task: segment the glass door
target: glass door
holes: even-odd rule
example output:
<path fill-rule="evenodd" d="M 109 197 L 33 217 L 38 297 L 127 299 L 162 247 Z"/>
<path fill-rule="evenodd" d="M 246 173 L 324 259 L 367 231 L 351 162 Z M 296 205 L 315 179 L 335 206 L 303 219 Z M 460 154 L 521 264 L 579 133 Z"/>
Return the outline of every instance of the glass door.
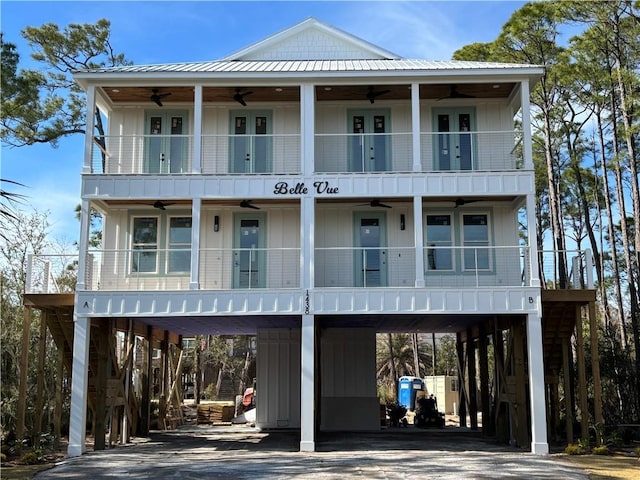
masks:
<path fill-rule="evenodd" d="M 266 283 L 265 279 L 266 271 L 265 234 L 265 225 L 264 214 L 236 214 L 234 218 L 235 233 L 234 238 L 234 252 L 233 257 L 234 267 L 233 282 L 234 288 L 264 288 Z"/>
<path fill-rule="evenodd" d="M 436 149 L 435 158 L 435 170 L 472 170 L 474 166 L 475 149 L 473 131 L 475 131 L 475 108 L 458 108 L 454 109 L 434 109 L 434 121 L 437 128 L 437 137 L 434 143 Z"/>
<path fill-rule="evenodd" d="M 231 111 L 231 128 L 232 136 L 230 144 L 230 173 L 269 173 L 272 169 L 272 128 L 271 111 L 249 111 Z"/>
<path fill-rule="evenodd" d="M 356 246 L 355 255 L 355 287 L 377 287 L 386 286 L 387 282 L 387 262 L 386 239 L 386 215 L 381 212 L 377 213 L 355 213 L 355 242 Z"/>
<path fill-rule="evenodd" d="M 350 140 L 349 163 L 349 171 L 356 172 L 385 171 L 390 170 L 390 138 L 388 134 L 389 128 L 389 111 L 378 109 L 372 110 L 350 111 L 349 116 Z"/>
<path fill-rule="evenodd" d="M 187 113 L 178 111 L 154 111 L 146 113 L 145 126 L 145 144 L 144 173 L 185 173 L 188 168 L 188 144 Z"/>

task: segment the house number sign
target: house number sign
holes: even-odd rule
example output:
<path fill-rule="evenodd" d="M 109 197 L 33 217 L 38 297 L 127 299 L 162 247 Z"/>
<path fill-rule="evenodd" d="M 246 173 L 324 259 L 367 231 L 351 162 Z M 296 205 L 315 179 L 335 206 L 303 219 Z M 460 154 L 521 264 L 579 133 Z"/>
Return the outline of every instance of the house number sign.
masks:
<path fill-rule="evenodd" d="M 273 193 L 277 195 L 303 195 L 308 193 L 309 189 L 304 182 L 299 182 L 292 186 L 287 182 L 282 181 L 275 184 Z M 339 187 L 331 186 L 328 181 L 317 181 L 313 183 L 313 188 L 317 194 L 339 194 Z"/>

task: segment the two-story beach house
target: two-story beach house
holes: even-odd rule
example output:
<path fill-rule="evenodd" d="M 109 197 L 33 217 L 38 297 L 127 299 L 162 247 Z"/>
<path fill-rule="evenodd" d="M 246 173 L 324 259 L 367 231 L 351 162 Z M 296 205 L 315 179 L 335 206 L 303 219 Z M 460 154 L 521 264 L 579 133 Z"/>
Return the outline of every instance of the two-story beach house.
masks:
<path fill-rule="evenodd" d="M 541 66 L 406 59 L 312 18 L 224 58 L 206 62 L 127 66 L 76 72 L 75 77 L 88 96 L 87 131 L 82 182 L 79 277 L 74 302 L 73 377 L 69 455 L 83 453 L 91 373 L 91 334 L 112 321 L 183 336 L 203 334 L 251 334 L 257 336 L 257 426 L 264 429 L 300 429 L 300 450 L 313 452 L 318 431 L 380 429 L 380 403 L 376 388 L 376 334 L 383 332 L 447 332 L 457 334 L 462 377 L 461 413 L 474 419 L 482 408 L 484 428 L 502 424 L 508 430 L 520 429 L 519 442 L 540 455 L 548 452 L 541 278 L 535 236 L 535 197 L 529 95 L 543 73 Z M 89 246 L 91 210 L 102 214 L 103 238 L 99 250 Z M 497 371 L 486 369 L 486 339 L 493 339 Z M 488 377 L 497 379 L 501 404 L 489 411 L 496 396 L 487 391 Z M 96 108 L 102 112 L 107 136 L 95 136 Z M 507 338 L 515 347 L 505 362 Z"/>

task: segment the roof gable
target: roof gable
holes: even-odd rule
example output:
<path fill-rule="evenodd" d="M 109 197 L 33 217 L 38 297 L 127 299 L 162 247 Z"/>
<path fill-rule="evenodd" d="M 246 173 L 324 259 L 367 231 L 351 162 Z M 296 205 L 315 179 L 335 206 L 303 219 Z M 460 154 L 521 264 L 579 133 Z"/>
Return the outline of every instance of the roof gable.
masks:
<path fill-rule="evenodd" d="M 356 60 L 373 59 L 398 59 L 397 55 L 347 33 L 318 21 L 312 17 L 302 22 L 253 44 L 222 59 L 226 61 L 240 60 L 244 61 L 277 60 L 327 60 L 350 59 Z"/>

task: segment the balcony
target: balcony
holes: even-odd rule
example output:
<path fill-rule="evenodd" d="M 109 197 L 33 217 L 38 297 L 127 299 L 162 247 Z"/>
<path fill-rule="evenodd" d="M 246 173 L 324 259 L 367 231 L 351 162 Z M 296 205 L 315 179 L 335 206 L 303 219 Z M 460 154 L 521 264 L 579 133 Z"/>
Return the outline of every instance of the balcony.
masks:
<path fill-rule="evenodd" d="M 301 138 L 299 134 L 267 134 L 261 135 L 204 135 L 200 137 L 201 145 L 200 172 L 210 175 L 296 175 L 302 172 Z M 521 132 L 511 131 L 448 133 L 425 132 L 420 134 L 420 159 L 422 172 L 465 171 L 509 171 L 523 168 Z M 146 174 L 155 175 L 189 174 L 194 172 L 194 137 L 189 135 L 125 135 L 101 137 L 92 144 L 92 173 L 116 175 Z M 413 137 L 411 133 L 373 133 L 369 134 L 315 134 L 315 173 L 322 174 L 349 173 L 397 173 L 413 171 Z"/>
<path fill-rule="evenodd" d="M 426 289 L 436 289 L 498 287 L 528 287 L 530 282 L 529 246 L 463 247 L 441 246 L 424 248 L 424 279 Z M 149 291 L 190 289 L 190 271 L 180 271 L 190 264 L 190 251 L 177 249 L 165 250 L 93 250 L 87 257 L 85 289 L 89 291 Z M 214 291 L 299 289 L 301 285 L 300 248 L 274 248 L 270 249 L 201 249 L 200 254 L 200 290 Z M 343 288 L 368 290 L 378 288 L 415 288 L 415 247 L 374 248 L 332 247 L 315 249 L 315 287 L 320 288 Z M 71 293 L 75 290 L 78 255 L 72 253 L 57 255 L 30 255 L 27 261 L 25 294 Z M 547 251 L 539 252 L 543 289 L 593 289 L 593 260 L 590 250 L 563 252 L 569 263 L 564 283 L 560 281 L 557 252 Z"/>
<path fill-rule="evenodd" d="M 424 248 L 424 281 L 427 288 L 527 287 L 531 276 L 529 261 L 528 247 L 466 247 L 447 246 Z M 337 288 L 415 287 L 415 248 L 368 248 L 316 248 L 315 261 L 315 285 L 319 288 Z"/>
<path fill-rule="evenodd" d="M 201 156 L 200 165 L 202 173 L 222 175 L 231 174 L 298 174 L 301 170 L 300 135 L 294 134 L 280 135 L 202 135 L 201 140 Z M 124 135 L 103 137 L 93 143 L 92 156 L 92 173 L 115 174 L 129 175 L 134 174 L 167 175 L 176 174 L 189 174 L 193 172 L 193 136 L 185 135 Z"/>

